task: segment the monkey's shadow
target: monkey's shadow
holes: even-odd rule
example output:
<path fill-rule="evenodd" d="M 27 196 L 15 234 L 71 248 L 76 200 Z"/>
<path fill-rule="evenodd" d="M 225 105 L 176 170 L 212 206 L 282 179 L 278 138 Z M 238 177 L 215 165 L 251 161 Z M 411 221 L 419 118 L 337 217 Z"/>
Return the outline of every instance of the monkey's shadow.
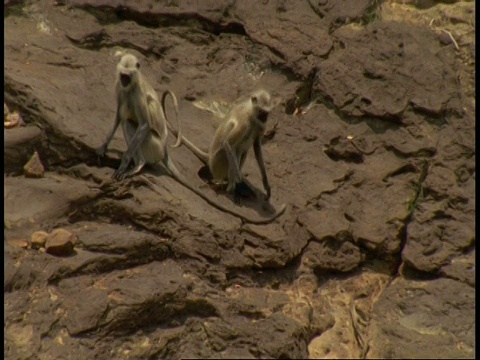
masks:
<path fill-rule="evenodd" d="M 271 205 L 269 201 L 265 200 L 265 194 L 246 179 L 237 185 L 234 194 L 232 194 L 226 191 L 227 184 L 219 184 L 213 182 L 213 178 L 208 167 L 204 165 L 199 170 L 197 173 L 201 180 L 205 184 L 218 194 L 222 194 L 231 200 L 237 206 L 250 208 L 256 211 L 260 216 L 268 216 L 275 213 L 275 208 Z M 165 169 L 159 165 L 150 165 L 143 170 L 155 176 L 168 175 Z"/>

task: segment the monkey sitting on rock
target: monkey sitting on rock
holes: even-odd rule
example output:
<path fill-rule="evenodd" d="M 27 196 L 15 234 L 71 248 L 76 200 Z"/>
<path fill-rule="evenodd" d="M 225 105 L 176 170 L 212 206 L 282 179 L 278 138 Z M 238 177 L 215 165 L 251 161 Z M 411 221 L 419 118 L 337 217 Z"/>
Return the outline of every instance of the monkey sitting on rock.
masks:
<path fill-rule="evenodd" d="M 239 218 L 243 221 L 255 224 L 265 224 L 272 221 L 284 212 L 285 206 L 271 217 L 263 219 L 252 219 L 227 208 L 213 201 L 192 185 L 181 175 L 169 156 L 167 149 L 167 121 L 165 113 L 165 100 L 168 94 L 173 99 L 175 111 L 178 121 L 178 104 L 175 95 L 169 90 L 162 93 L 161 104 L 154 89 L 140 71 L 140 63 L 134 55 L 126 53 L 117 53 L 116 56 L 122 56 L 116 67 L 116 91 L 117 105 L 114 125 L 105 142 L 95 150 L 99 156 L 103 157 L 119 125 L 121 124 L 127 145 L 127 149 L 122 157 L 120 165 L 113 175 L 116 180 L 121 180 L 139 173 L 146 164 L 161 164 L 170 176 L 202 198 L 216 208 Z M 176 134 L 180 136 L 175 146 L 179 146 L 182 138 L 180 129 Z M 236 179 L 240 179 L 236 172 Z"/>
<path fill-rule="evenodd" d="M 239 100 L 234 104 L 217 128 L 210 146 L 208 153 L 200 149 L 184 136 L 183 136 L 170 125 L 170 130 L 178 138 L 175 147 L 183 144 L 188 148 L 207 166 L 214 181 L 227 181 L 227 191 L 233 192 L 236 199 L 246 193 L 253 192 L 247 185 L 241 172 L 249 149 L 253 146 L 255 156 L 261 173 L 263 185 L 266 192 L 265 199 L 270 199 L 271 191 L 263 159 L 261 144 L 269 114 L 275 106 L 279 104 L 279 99 L 273 99 L 268 91 L 261 89 L 254 92 L 249 96 Z M 282 205 L 280 212 L 285 211 L 285 205 Z"/>

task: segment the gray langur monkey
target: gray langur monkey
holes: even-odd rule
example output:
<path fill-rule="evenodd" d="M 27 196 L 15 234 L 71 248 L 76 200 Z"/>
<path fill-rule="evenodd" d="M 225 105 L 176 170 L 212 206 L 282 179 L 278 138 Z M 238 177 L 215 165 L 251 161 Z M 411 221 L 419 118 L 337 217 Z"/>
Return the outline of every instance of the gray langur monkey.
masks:
<path fill-rule="evenodd" d="M 104 156 L 108 146 L 117 128 L 121 124 L 128 148 L 122 157 L 120 165 L 113 175 L 115 179 L 120 180 L 139 173 L 146 164 L 161 164 L 166 170 L 168 174 L 184 186 L 202 198 L 211 205 L 222 211 L 237 217 L 246 222 L 257 224 L 267 224 L 283 213 L 284 209 L 268 218 L 262 219 L 252 219 L 242 215 L 219 204 L 210 199 L 199 190 L 191 185 L 187 181 L 180 173 L 169 156 L 167 149 L 167 119 L 165 113 L 165 101 L 168 94 L 172 97 L 178 122 L 178 104 L 175 96 L 170 90 L 164 91 L 160 102 L 154 89 L 140 71 L 140 64 L 133 54 L 121 53 L 121 58 L 117 66 L 116 92 L 117 100 L 117 108 L 114 125 L 105 142 L 95 150 L 99 156 Z M 133 161 L 133 166 L 129 171 L 128 167 Z M 178 139 L 176 145 L 181 144 Z"/>
<path fill-rule="evenodd" d="M 171 131 L 177 138 L 176 146 L 183 144 L 193 152 L 209 169 L 214 181 L 228 181 L 227 191 L 233 191 L 236 198 L 241 192 L 245 191 L 245 185 L 241 171 L 249 149 L 253 146 L 255 156 L 261 173 L 263 185 L 266 192 L 266 200 L 270 199 L 271 191 L 263 159 L 261 143 L 265 130 L 266 121 L 271 110 L 279 103 L 279 99 L 272 99 L 271 95 L 265 90 L 261 89 L 253 92 L 250 96 L 235 103 L 217 127 L 208 153 L 201 150 L 189 140 L 178 132 L 169 124 Z M 282 205 L 282 210 L 286 207 Z"/>

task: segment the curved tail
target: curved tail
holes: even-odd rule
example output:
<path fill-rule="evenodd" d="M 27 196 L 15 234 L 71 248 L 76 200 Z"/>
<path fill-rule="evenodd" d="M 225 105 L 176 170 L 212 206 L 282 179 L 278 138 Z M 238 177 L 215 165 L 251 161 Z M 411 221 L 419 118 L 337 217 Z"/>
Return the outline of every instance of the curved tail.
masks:
<path fill-rule="evenodd" d="M 172 91 L 168 89 L 162 93 L 161 100 L 161 107 L 163 114 L 165 120 L 172 133 L 175 131 L 174 135 L 177 137 L 177 142 L 171 147 L 175 148 L 180 146 L 182 142 L 181 125 L 179 118 L 179 112 L 178 103 L 177 99 L 175 95 Z M 167 95 L 171 97 L 173 102 L 176 119 L 177 125 L 178 130 L 174 130 L 171 124 L 166 115 L 166 108 L 165 104 Z"/>
<path fill-rule="evenodd" d="M 162 93 L 161 102 L 161 107 L 164 114 L 164 117 L 167 123 L 168 128 L 173 135 L 177 137 L 176 143 L 171 147 L 178 147 L 183 144 L 208 167 L 209 157 L 208 153 L 200 149 L 188 139 L 182 135 L 181 130 L 180 121 L 178 117 L 178 106 L 176 98 L 174 94 L 169 90 Z M 170 94 L 174 102 L 177 120 L 177 126 L 178 130 L 174 128 L 168 119 L 165 114 L 165 99 L 168 94 Z"/>
<path fill-rule="evenodd" d="M 259 218 L 255 219 L 245 216 L 233 210 L 223 206 L 214 201 L 208 197 L 197 188 L 189 184 L 187 180 L 182 176 L 171 160 L 168 154 L 166 154 L 166 161 L 164 163 L 171 176 L 184 186 L 196 194 L 203 199 L 209 204 L 219 210 L 239 218 L 244 222 L 261 225 L 270 223 L 285 212 L 286 208 L 284 203 L 277 212 L 268 218 L 260 219 Z"/>

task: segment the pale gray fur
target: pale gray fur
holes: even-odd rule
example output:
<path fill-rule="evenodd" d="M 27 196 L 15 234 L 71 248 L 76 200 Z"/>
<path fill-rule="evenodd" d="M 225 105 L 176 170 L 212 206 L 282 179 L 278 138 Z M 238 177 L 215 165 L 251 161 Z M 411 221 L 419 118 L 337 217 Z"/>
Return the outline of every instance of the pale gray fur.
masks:
<path fill-rule="evenodd" d="M 155 91 L 139 70 L 140 66 L 136 57 L 131 54 L 123 54 L 117 66 L 116 94 L 117 98 L 117 109 L 114 126 L 104 143 L 96 150 L 98 155 L 103 156 L 118 127 L 121 123 L 125 139 L 128 147 L 122 158 L 120 166 L 113 175 L 118 181 L 134 175 L 141 171 L 145 164 L 161 164 L 167 170 L 168 174 L 216 208 L 239 218 L 244 221 L 256 224 L 265 224 L 270 222 L 282 213 L 263 219 L 250 219 L 211 200 L 199 190 L 188 183 L 186 179 L 181 175 L 168 155 L 167 146 L 167 121 L 165 113 L 165 100 L 167 95 L 171 96 L 174 102 L 175 110 L 178 119 L 178 105 L 175 95 L 169 90 L 165 91 L 160 102 Z M 127 170 L 133 159 L 133 169 Z M 183 138 L 180 134 L 177 144 Z"/>
<path fill-rule="evenodd" d="M 180 135 L 170 126 L 172 132 L 177 138 L 177 145 L 179 140 L 193 152 L 208 167 L 215 181 L 228 181 L 227 191 L 233 191 L 236 185 L 243 181 L 241 171 L 249 150 L 253 145 L 258 165 L 260 169 L 267 201 L 270 197 L 271 192 L 264 164 L 261 148 L 261 143 L 265 130 L 265 126 L 268 115 L 279 102 L 278 98 L 274 98 L 265 90 L 261 89 L 254 92 L 249 96 L 239 100 L 233 105 L 223 121 L 219 125 L 216 130 L 211 144 L 208 153 L 200 149 L 184 136 Z"/>

